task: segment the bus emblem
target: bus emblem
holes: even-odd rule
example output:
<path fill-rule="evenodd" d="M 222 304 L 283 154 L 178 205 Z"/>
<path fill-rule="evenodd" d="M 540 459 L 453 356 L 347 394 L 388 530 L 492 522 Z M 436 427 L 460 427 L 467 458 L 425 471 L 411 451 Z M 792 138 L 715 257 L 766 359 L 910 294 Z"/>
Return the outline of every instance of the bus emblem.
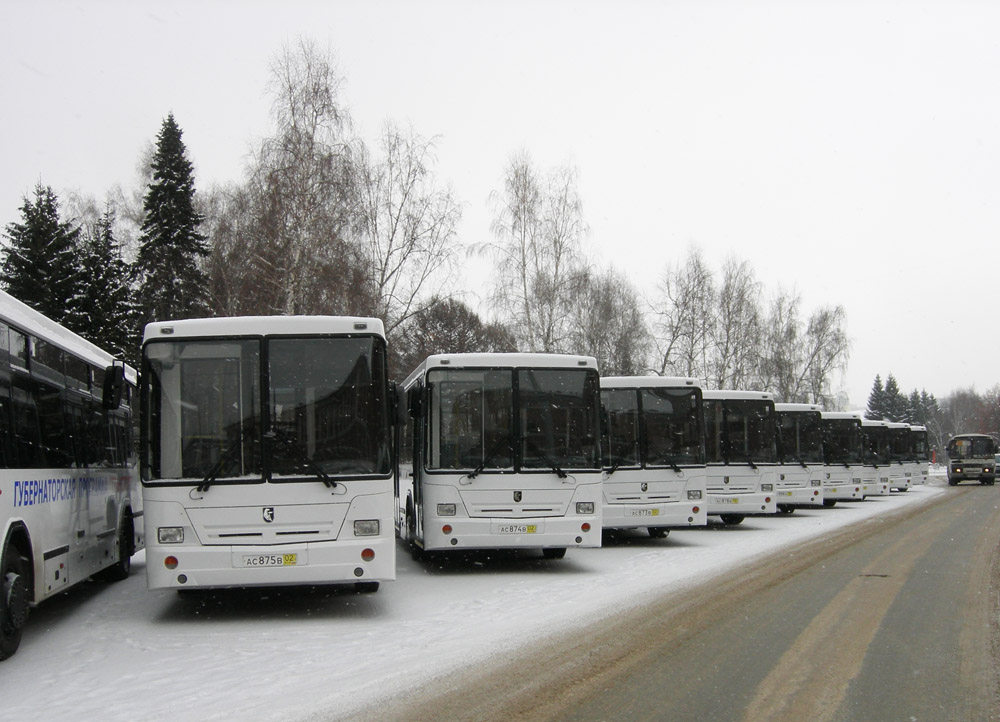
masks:
<path fill-rule="evenodd" d="M 648 489 L 648 485 L 646 482 L 642 482 L 641 485 L 641 491 L 645 493 Z"/>
<path fill-rule="evenodd" d="M 522 491 L 514 491 L 513 494 L 513 498 L 514 502 L 521 502 L 522 498 Z"/>
<path fill-rule="evenodd" d="M 274 518 L 274 507 L 264 507 L 262 510 L 262 515 L 264 522 L 269 523 L 273 522 Z"/>

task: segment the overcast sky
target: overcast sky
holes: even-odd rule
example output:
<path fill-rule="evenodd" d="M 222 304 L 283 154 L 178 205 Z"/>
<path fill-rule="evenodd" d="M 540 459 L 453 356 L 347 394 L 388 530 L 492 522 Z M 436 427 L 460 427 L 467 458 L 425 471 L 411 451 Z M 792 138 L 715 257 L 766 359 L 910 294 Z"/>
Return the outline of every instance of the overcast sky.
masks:
<path fill-rule="evenodd" d="M 820 2 L 637 2 L 350 2 L 286 0 L 279 2 L 70 2 L 5 0 L 0 6 L 0 225 L 18 220 L 21 201 L 40 180 L 62 196 L 72 190 L 102 198 L 114 184 L 134 185 L 138 158 L 171 110 L 182 129 L 199 188 L 240 179 L 247 151 L 269 129 L 268 66 L 283 47 L 304 36 L 333 51 L 346 82 L 344 97 L 360 135 L 374 141 L 384 120 L 410 125 L 423 136 L 437 136 L 438 175 L 465 206 L 459 240 L 472 244 L 489 238 L 489 192 L 499 188 L 510 154 L 524 148 L 542 170 L 568 163 L 578 168 L 592 258 L 622 270 L 649 297 L 668 264 L 678 264 L 695 243 L 715 271 L 731 253 L 750 262 L 768 290 L 794 289 L 802 296 L 804 316 L 821 305 L 844 305 L 853 346 L 843 386 L 856 407 L 864 406 L 875 375 L 893 373 L 905 393 L 917 387 L 941 397 L 972 384 L 980 393 L 1000 381 L 1000 332 L 992 318 L 1000 295 L 1000 3 L 948 1 Z M 476 269 L 467 274 L 472 299 L 484 280 Z"/>

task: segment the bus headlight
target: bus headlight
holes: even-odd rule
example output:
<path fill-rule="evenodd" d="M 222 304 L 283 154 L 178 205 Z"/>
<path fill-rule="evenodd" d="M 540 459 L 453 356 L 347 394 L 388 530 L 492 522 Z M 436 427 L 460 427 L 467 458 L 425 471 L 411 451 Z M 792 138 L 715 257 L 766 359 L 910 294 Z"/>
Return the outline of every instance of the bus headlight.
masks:
<path fill-rule="evenodd" d="M 583 515 L 589 515 L 594 513 L 595 507 L 593 502 L 576 502 L 576 513 Z"/>
<path fill-rule="evenodd" d="M 183 543 L 184 539 L 184 527 L 159 527 L 157 530 L 157 539 L 160 544 L 174 544 Z"/>
<path fill-rule="evenodd" d="M 702 490 L 687 490 L 687 500 L 702 500 Z"/>
<path fill-rule="evenodd" d="M 441 503 L 437 505 L 437 516 L 456 516 L 456 503 Z"/>
<path fill-rule="evenodd" d="M 379 520 L 374 519 L 372 520 L 355 520 L 354 525 L 354 532 L 355 536 L 378 536 L 380 532 L 380 525 Z"/>
<path fill-rule="evenodd" d="M 809 484 L 813 487 L 819 487 L 822 485 L 822 481 L 818 479 L 813 479 Z"/>
<path fill-rule="evenodd" d="M 766 492 L 770 492 L 773 491 L 773 484 L 768 483 L 765 483 L 761 484 L 761 490 Z"/>

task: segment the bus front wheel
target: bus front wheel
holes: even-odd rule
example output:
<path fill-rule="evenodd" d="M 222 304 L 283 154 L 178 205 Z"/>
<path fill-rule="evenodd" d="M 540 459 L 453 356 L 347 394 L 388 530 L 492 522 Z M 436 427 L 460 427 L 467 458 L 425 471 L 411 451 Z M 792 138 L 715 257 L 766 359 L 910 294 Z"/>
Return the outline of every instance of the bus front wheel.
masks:
<path fill-rule="evenodd" d="M 29 593 L 26 574 L 27 560 L 16 545 L 7 543 L 0 559 L 0 616 L 0 660 L 6 659 L 15 653 L 19 645 L 24 627 L 27 621 L 29 610 Z"/>
<path fill-rule="evenodd" d="M 666 538 L 669 534 L 669 530 L 667 529 L 655 527 L 648 527 L 647 530 L 648 533 L 651 538 L 658 539 Z"/>
<path fill-rule="evenodd" d="M 727 525 L 736 525 L 741 524 L 744 520 L 745 516 L 741 514 L 721 514 L 720 517 L 723 523 Z"/>
<path fill-rule="evenodd" d="M 543 548 L 542 552 L 544 559 L 563 559 L 566 553 L 566 548 Z"/>

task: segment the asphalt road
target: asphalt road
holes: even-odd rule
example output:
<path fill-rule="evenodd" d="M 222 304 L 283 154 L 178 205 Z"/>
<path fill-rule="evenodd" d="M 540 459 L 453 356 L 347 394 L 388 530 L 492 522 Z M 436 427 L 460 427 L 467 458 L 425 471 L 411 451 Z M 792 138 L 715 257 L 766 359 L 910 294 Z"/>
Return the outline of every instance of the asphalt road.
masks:
<path fill-rule="evenodd" d="M 858 722 L 981 722 L 1000 720 L 1000 490 L 996 487 L 958 486 L 928 503 L 846 528 L 699 587 L 673 595 L 597 629 L 585 630 L 479 673 L 475 670 L 436 686 L 433 696 L 414 698 L 385 718 L 473 720 L 548 720 L 589 722 L 601 720 Z"/>

